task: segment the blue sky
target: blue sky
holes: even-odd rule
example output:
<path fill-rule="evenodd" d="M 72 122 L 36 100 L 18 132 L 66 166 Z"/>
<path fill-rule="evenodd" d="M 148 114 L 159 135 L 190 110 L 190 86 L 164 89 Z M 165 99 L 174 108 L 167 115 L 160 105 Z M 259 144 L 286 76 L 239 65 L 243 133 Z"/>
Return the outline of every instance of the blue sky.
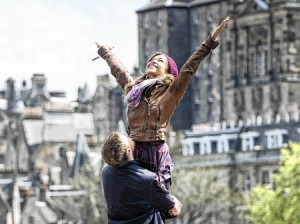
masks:
<path fill-rule="evenodd" d="M 26 80 L 29 86 L 33 73 L 42 73 L 46 75 L 48 90 L 63 90 L 67 92 L 68 99 L 75 99 L 78 87 L 87 83 L 90 87 L 92 93 L 95 88 L 97 75 L 110 72 L 104 60 L 97 60 L 92 63 L 91 59 L 97 56 L 97 50 L 95 46 L 95 41 L 113 46 L 115 52 L 129 70 L 138 63 L 138 49 L 137 18 L 136 10 L 147 4 L 150 0 L 28 0 L 0 0 L 0 89 L 4 89 L 6 80 L 10 77 L 16 80 L 16 86 L 20 89 L 22 80 Z"/>

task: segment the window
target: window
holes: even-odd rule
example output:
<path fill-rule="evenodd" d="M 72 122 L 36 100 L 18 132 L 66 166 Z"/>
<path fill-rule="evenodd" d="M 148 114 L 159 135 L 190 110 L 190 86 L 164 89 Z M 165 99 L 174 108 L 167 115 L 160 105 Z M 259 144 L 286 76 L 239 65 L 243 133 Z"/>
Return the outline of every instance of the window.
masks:
<path fill-rule="evenodd" d="M 287 130 L 281 129 L 277 129 L 273 130 L 270 130 L 265 132 L 265 134 L 267 137 L 267 148 L 271 149 L 276 148 L 278 148 L 282 146 L 283 142 L 287 140 L 288 138 L 288 134 Z"/>
<path fill-rule="evenodd" d="M 163 37 L 162 36 L 158 36 L 157 38 L 157 42 L 156 46 L 157 44 L 157 49 L 160 51 L 164 50 L 163 49 Z"/>
<path fill-rule="evenodd" d="M 193 24 L 199 24 L 200 20 L 198 11 L 192 11 L 192 20 Z"/>
<path fill-rule="evenodd" d="M 274 175 L 278 174 L 278 170 L 274 170 L 272 174 L 272 188 L 275 189 L 276 189 L 276 184 L 274 180 Z"/>
<path fill-rule="evenodd" d="M 200 146 L 199 142 L 195 142 L 194 144 L 193 142 L 194 154 L 200 154 Z"/>
<path fill-rule="evenodd" d="M 206 11 L 207 12 L 206 17 L 207 22 L 211 23 L 212 21 L 213 23 L 213 15 L 211 7 L 208 7 Z"/>
<path fill-rule="evenodd" d="M 261 115 L 257 115 L 256 124 L 260 126 L 261 125 L 263 120 Z"/>
<path fill-rule="evenodd" d="M 263 171 L 262 174 L 262 184 L 270 184 L 270 180 L 269 171 Z"/>
<path fill-rule="evenodd" d="M 245 77 L 246 73 L 245 60 L 243 55 L 239 55 L 239 66 L 238 71 L 239 69 L 239 74 L 237 74 L 241 77 L 243 77 L 247 78 Z"/>
<path fill-rule="evenodd" d="M 270 148 L 278 148 L 279 146 L 279 136 L 277 135 L 270 135 Z"/>
<path fill-rule="evenodd" d="M 257 71 L 257 75 L 259 76 L 263 76 L 265 75 L 266 67 L 266 58 L 265 56 L 266 52 L 262 50 L 261 49 L 258 53 L 257 60 L 257 67 L 256 65 Z"/>
<path fill-rule="evenodd" d="M 229 149 L 231 149 L 231 150 L 236 148 L 236 140 L 234 139 L 229 139 Z"/>
<path fill-rule="evenodd" d="M 157 14 L 156 21 L 156 25 L 159 27 L 161 27 L 163 18 L 162 19 L 163 15 L 162 12 L 158 12 Z"/>
<path fill-rule="evenodd" d="M 244 145 L 243 143 L 244 148 L 243 146 L 243 151 L 250 150 L 251 148 L 251 139 L 250 138 L 247 138 L 243 139 L 243 141 Z"/>
<path fill-rule="evenodd" d="M 251 177 L 250 173 L 248 173 L 244 174 L 243 188 L 244 192 L 249 192 L 251 189 Z"/>
<path fill-rule="evenodd" d="M 294 92 L 289 91 L 288 96 L 288 102 L 295 102 L 295 96 Z"/>
<path fill-rule="evenodd" d="M 145 61 L 147 62 L 148 58 L 150 55 L 150 45 L 148 39 L 145 38 L 143 41 L 144 56 Z"/>
<path fill-rule="evenodd" d="M 217 141 L 212 141 L 211 143 L 211 147 L 212 153 L 217 153 Z"/>
<path fill-rule="evenodd" d="M 147 14 L 144 15 L 143 26 L 146 30 L 147 29 L 150 27 L 150 22 L 149 15 Z"/>
<path fill-rule="evenodd" d="M 288 143 L 289 139 L 289 138 L 288 134 L 283 134 L 283 143 Z"/>
<path fill-rule="evenodd" d="M 260 145 L 259 144 L 259 136 L 255 137 L 254 138 L 254 146 Z"/>
<path fill-rule="evenodd" d="M 255 141 L 255 138 L 260 138 L 258 137 L 260 136 L 259 132 L 246 132 L 241 134 L 242 142 L 242 151 L 244 151 L 253 150 L 254 148 L 254 143 L 258 141 L 257 139 Z"/>

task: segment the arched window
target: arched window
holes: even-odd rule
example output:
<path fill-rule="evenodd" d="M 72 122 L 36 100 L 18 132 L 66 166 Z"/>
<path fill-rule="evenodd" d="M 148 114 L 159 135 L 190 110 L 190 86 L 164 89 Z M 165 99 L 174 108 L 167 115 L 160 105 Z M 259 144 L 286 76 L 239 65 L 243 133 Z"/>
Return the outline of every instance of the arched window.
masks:
<path fill-rule="evenodd" d="M 256 69 L 257 69 L 256 71 L 258 76 L 265 76 L 266 72 L 266 51 L 262 50 L 258 50 L 257 58 L 256 63 Z"/>
<path fill-rule="evenodd" d="M 144 15 L 143 23 L 143 27 L 146 29 L 148 29 L 150 26 L 150 22 L 149 15 L 147 14 Z"/>

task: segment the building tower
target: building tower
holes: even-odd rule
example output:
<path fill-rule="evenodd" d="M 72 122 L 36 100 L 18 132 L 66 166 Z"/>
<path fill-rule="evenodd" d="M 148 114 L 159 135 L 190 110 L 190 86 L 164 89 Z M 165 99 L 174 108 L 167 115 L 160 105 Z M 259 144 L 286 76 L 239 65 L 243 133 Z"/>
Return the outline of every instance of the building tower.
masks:
<path fill-rule="evenodd" d="M 189 13 L 186 1 L 165 1 L 150 1 L 150 3 L 137 11 L 138 15 L 139 53 L 139 61 L 140 69 L 144 69 L 150 55 L 156 51 L 161 51 L 171 56 L 176 62 L 179 69 L 188 57 L 190 53 L 189 26 Z M 192 89 L 190 85 L 185 95 L 171 120 L 171 124 L 174 129 L 188 129 L 192 124 L 192 106 L 190 99 L 192 96 Z"/>

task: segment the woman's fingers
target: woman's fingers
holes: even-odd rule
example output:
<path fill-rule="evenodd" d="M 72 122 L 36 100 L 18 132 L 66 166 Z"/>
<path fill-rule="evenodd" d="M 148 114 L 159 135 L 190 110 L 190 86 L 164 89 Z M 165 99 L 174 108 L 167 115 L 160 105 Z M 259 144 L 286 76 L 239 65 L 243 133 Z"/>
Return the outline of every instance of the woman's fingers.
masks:
<path fill-rule="evenodd" d="M 222 28 L 224 28 L 229 21 L 230 19 L 230 17 L 226 17 L 221 23 Z"/>
<path fill-rule="evenodd" d="M 101 45 L 97 42 L 95 42 L 95 43 L 97 47 L 98 48 L 99 48 L 103 46 L 109 49 L 110 50 L 111 50 L 115 47 L 113 46 Z"/>
<path fill-rule="evenodd" d="M 230 17 L 226 17 L 221 23 L 215 30 L 212 34 L 211 37 L 213 40 L 216 40 L 218 36 L 219 36 L 223 29 L 229 21 L 230 19 Z"/>
<path fill-rule="evenodd" d="M 100 48 L 101 45 L 96 42 L 95 43 L 98 49 L 99 48 Z"/>

